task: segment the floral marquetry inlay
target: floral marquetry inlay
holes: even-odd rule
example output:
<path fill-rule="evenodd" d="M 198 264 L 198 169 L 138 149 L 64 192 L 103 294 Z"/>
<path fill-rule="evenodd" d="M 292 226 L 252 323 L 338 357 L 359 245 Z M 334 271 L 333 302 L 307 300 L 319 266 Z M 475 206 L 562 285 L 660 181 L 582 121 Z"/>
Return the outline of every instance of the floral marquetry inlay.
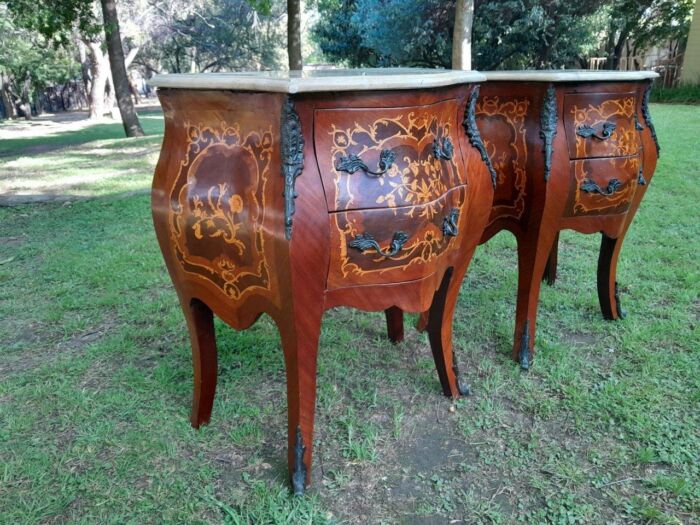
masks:
<path fill-rule="evenodd" d="M 641 162 L 639 156 L 604 159 L 577 160 L 572 163 L 573 175 L 573 192 L 572 215 L 582 215 L 608 213 L 616 211 L 625 211 L 629 205 L 639 184 L 638 177 Z M 585 191 L 586 183 L 593 184 L 604 190 L 596 192 Z M 607 192 L 608 187 L 613 191 Z M 613 182 L 613 187 L 609 184 Z"/>
<path fill-rule="evenodd" d="M 333 138 L 333 147 L 332 156 L 336 158 L 347 154 L 353 146 L 359 158 L 379 157 L 382 150 L 394 148 L 399 150 L 396 161 L 383 176 L 376 179 L 376 183 L 381 189 L 375 200 L 376 204 L 388 207 L 396 207 L 397 203 L 425 204 L 429 203 L 450 190 L 442 176 L 444 160 L 432 154 L 435 137 L 450 136 L 450 122 L 439 122 L 437 116 L 432 113 L 412 111 L 394 118 L 381 118 L 366 126 L 358 124 L 352 129 L 340 129 L 335 127 L 329 132 Z M 353 189 L 349 183 L 349 177 L 339 172 L 335 179 L 340 194 L 344 188 L 353 199 Z M 459 183 L 455 174 L 455 184 Z"/>
<path fill-rule="evenodd" d="M 450 191 L 438 200 L 421 206 L 368 210 L 353 210 L 330 214 L 333 247 L 328 282 L 329 288 L 386 281 L 395 282 L 407 279 L 411 271 L 418 275 L 430 269 L 437 259 L 457 245 L 456 238 L 460 229 L 466 227 L 460 212 L 466 201 L 466 187 L 460 186 Z M 359 249 L 355 241 L 369 235 L 377 242 L 373 249 Z M 400 233 L 402 241 L 395 250 L 390 250 Z M 452 231 L 446 231 L 444 225 L 448 220 Z M 391 256 L 385 255 L 391 251 Z"/>
<path fill-rule="evenodd" d="M 573 124 L 573 129 L 567 130 L 567 133 L 575 133 L 575 158 L 606 156 L 627 156 L 634 155 L 638 152 L 640 140 L 639 133 L 634 124 L 634 119 L 636 108 L 636 101 L 633 95 L 616 98 L 611 97 L 603 100 L 599 103 L 590 103 L 583 105 L 574 102 L 569 109 Z"/>
<path fill-rule="evenodd" d="M 528 152 L 527 148 L 525 123 L 528 113 L 530 102 L 527 98 L 517 99 L 495 96 L 485 96 L 478 103 L 476 109 L 477 122 L 481 128 L 488 131 L 484 134 L 484 145 L 497 175 L 497 183 L 491 217 L 491 221 L 506 215 L 520 220 L 525 208 Z"/>
<path fill-rule="evenodd" d="M 461 159 L 458 124 L 459 103 L 455 100 L 447 100 L 430 105 L 402 108 L 370 109 L 356 112 L 337 110 L 324 110 L 317 113 L 316 128 L 323 131 L 316 139 L 317 155 L 327 193 L 329 210 L 340 210 L 430 205 L 452 188 L 467 183 L 459 165 Z M 432 205 L 428 213 L 436 211 Z"/>
<path fill-rule="evenodd" d="M 273 146 L 272 129 L 241 133 L 239 126 L 223 123 L 217 128 L 191 125 L 187 127 L 188 140 L 186 157 L 181 161 L 179 174 L 175 179 L 171 192 L 171 208 L 169 214 L 171 236 L 178 260 L 185 271 L 210 281 L 228 297 L 239 299 L 246 291 L 256 288 L 269 289 L 269 268 L 265 257 L 263 227 L 265 208 L 265 187 L 268 179 Z"/>

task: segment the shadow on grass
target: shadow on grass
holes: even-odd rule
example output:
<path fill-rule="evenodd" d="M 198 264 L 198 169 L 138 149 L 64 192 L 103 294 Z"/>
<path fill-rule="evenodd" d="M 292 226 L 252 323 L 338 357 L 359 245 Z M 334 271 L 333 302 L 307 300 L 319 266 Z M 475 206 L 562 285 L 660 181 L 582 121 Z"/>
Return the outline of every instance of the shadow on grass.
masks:
<path fill-rule="evenodd" d="M 0 158 L 26 155 L 34 153 L 44 153 L 54 151 L 60 148 L 102 140 L 125 138 L 122 122 L 116 121 L 112 123 L 104 123 L 87 126 L 81 129 L 63 132 L 59 134 L 39 136 L 27 138 L 5 139 L 0 142 Z M 158 110 L 148 110 L 139 112 L 141 123 L 146 135 L 163 135 L 162 111 Z"/>
<path fill-rule="evenodd" d="M 151 189 L 148 187 L 142 189 L 118 191 L 110 193 L 95 195 L 85 195 L 70 193 L 44 193 L 13 195 L 0 195 L 0 208 L 5 207 L 13 207 L 38 204 L 61 203 L 70 203 L 78 201 L 86 201 L 102 199 L 124 199 L 141 195 L 145 195 L 150 193 Z"/>

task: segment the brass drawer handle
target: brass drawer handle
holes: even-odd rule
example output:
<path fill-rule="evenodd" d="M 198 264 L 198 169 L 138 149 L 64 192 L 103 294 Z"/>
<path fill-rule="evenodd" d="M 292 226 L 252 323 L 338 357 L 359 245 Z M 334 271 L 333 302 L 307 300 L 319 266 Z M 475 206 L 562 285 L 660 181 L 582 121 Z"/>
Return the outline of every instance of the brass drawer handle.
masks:
<path fill-rule="evenodd" d="M 452 208 L 449 213 L 443 220 L 442 230 L 445 237 L 454 237 L 458 235 L 458 226 L 457 224 L 459 216 L 459 208 Z"/>
<path fill-rule="evenodd" d="M 449 137 L 443 137 L 441 146 L 440 141 L 436 136 L 433 143 L 433 155 L 436 159 L 451 160 L 453 157 L 454 151 L 454 147 Z"/>
<path fill-rule="evenodd" d="M 380 153 L 380 159 L 378 165 L 377 171 L 372 171 L 357 155 L 341 156 L 334 168 L 340 172 L 345 172 L 352 174 L 360 170 L 370 177 L 377 178 L 386 173 L 391 167 L 395 160 L 395 154 L 392 150 L 384 149 Z"/>
<path fill-rule="evenodd" d="M 396 256 L 408 240 L 408 235 L 403 232 L 399 231 L 394 234 L 389 248 L 387 251 L 383 251 L 380 246 L 372 235 L 367 233 L 357 235 L 349 244 L 349 246 L 362 252 L 373 249 L 379 254 L 386 258 L 390 258 Z"/>
<path fill-rule="evenodd" d="M 604 140 L 608 139 L 616 128 L 616 124 L 611 122 L 603 123 L 601 134 L 597 134 L 595 128 L 589 125 L 583 125 L 578 128 L 576 134 L 584 138 L 594 137 L 599 140 Z"/>
<path fill-rule="evenodd" d="M 597 193 L 601 195 L 606 196 L 612 195 L 616 191 L 622 187 L 622 183 L 617 179 L 614 178 L 610 180 L 606 189 L 604 189 L 599 186 L 590 179 L 584 179 L 581 184 L 580 189 L 588 193 Z"/>

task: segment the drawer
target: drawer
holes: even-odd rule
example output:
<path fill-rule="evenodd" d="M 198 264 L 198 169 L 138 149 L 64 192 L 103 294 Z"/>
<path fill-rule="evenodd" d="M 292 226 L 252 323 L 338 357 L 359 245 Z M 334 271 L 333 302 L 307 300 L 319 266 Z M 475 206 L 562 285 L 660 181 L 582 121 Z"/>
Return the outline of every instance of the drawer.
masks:
<path fill-rule="evenodd" d="M 438 259 L 458 244 L 457 239 L 466 219 L 462 209 L 467 196 L 466 187 L 460 185 L 435 201 L 418 206 L 400 207 L 389 209 L 357 210 L 329 214 L 331 238 L 331 254 L 327 288 L 332 289 L 360 285 L 392 283 L 416 280 L 436 272 Z"/>
<path fill-rule="evenodd" d="M 639 150 L 641 141 L 635 118 L 636 106 L 636 93 L 597 93 L 593 94 L 569 94 L 564 97 L 564 116 L 565 130 L 570 159 L 605 157 L 616 157 L 636 155 Z"/>
<path fill-rule="evenodd" d="M 571 162 L 571 189 L 567 216 L 612 214 L 626 212 L 640 182 L 641 159 L 638 155 L 633 157 L 578 160 Z"/>
<path fill-rule="evenodd" d="M 456 100 L 447 100 L 424 106 L 391 108 L 335 109 L 316 110 L 314 118 L 314 145 L 329 211 L 374 208 L 388 208 L 420 205 L 434 201 L 450 189 L 466 183 L 466 174 L 462 173 L 459 134 L 460 103 Z"/>

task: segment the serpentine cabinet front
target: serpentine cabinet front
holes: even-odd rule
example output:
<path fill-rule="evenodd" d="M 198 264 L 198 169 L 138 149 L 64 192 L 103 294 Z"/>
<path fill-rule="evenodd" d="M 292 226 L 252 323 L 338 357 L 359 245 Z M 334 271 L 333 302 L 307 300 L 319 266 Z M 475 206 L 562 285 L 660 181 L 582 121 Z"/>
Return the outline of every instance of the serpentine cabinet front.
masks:
<path fill-rule="evenodd" d="M 288 410 L 288 459 L 293 489 L 299 494 L 310 481 L 316 384 L 316 362 L 322 314 L 326 309 L 341 305 L 386 312 L 389 320 L 396 311 L 429 312 L 429 339 L 444 394 L 457 397 L 463 391 L 452 349 L 452 317 L 460 284 L 488 219 L 493 193 L 493 180 L 469 134 L 475 105 L 472 85 L 462 84 L 439 88 L 290 94 L 286 93 L 164 88 L 159 90 L 166 121 L 165 137 L 153 184 L 152 209 L 158 240 L 185 315 L 190 333 L 194 367 L 194 394 L 191 421 L 195 427 L 210 421 L 218 368 L 212 314 L 239 330 L 250 327 L 263 312 L 271 316 L 280 331 L 286 366 Z"/>
<path fill-rule="evenodd" d="M 654 173 L 659 149 L 648 105 L 650 80 L 610 81 L 574 81 L 575 72 L 571 81 L 490 81 L 482 86 L 476 115 L 490 159 L 497 174 L 497 183 L 491 215 L 482 242 L 504 229 L 511 231 L 517 239 L 519 272 L 513 356 L 525 369 L 530 366 L 534 351 L 536 317 L 541 279 L 553 285 L 556 274 L 558 233 L 564 229 L 572 229 L 582 233 L 602 233 L 597 275 L 597 288 L 602 315 L 607 319 L 614 320 L 623 317 L 616 275 L 617 262 L 623 240 Z M 612 72 L 623 79 L 626 73 Z"/>

